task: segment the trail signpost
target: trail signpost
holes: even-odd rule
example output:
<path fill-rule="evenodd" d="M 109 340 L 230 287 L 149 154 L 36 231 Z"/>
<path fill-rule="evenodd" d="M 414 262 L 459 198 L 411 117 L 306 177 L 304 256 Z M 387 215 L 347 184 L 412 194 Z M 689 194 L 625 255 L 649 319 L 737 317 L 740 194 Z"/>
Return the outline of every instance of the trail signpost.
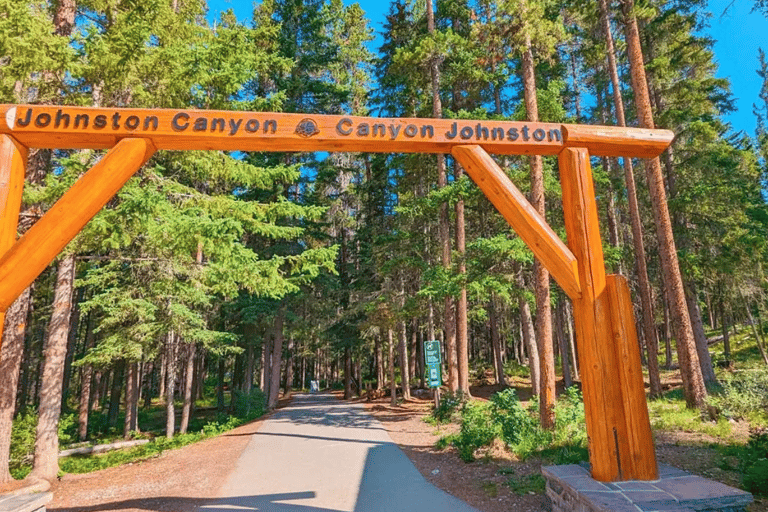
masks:
<path fill-rule="evenodd" d="M 432 388 L 439 388 L 442 384 L 441 365 L 442 361 L 440 345 L 440 341 L 424 341 L 425 362 L 428 386 Z"/>
<path fill-rule="evenodd" d="M 0 105 L 0 326 L 11 303 L 37 277 L 85 225 L 158 150 L 311 151 L 446 153 L 456 159 L 573 301 L 593 478 L 603 481 L 657 479 L 657 466 L 645 395 L 633 311 L 625 277 L 606 275 L 589 156 L 656 157 L 668 147 L 675 134 L 666 130 L 522 122 L 400 118 L 390 119 L 344 116 L 222 111 L 96 108 L 31 105 Z M 16 237 L 28 148 L 109 149 L 105 156 L 79 179 L 20 239 Z M 490 154 L 558 155 L 567 240 L 567 246 L 528 201 Z"/>

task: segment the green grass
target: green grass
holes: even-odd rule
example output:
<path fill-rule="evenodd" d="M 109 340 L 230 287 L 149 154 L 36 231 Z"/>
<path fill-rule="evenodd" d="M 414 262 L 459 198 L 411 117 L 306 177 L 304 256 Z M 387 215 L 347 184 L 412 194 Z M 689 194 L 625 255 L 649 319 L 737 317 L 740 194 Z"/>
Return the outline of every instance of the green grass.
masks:
<path fill-rule="evenodd" d="M 521 496 L 529 494 L 541 494 L 545 492 L 545 480 L 541 474 L 535 473 L 537 474 L 523 475 L 509 478 L 506 483 L 512 491 Z"/>
<path fill-rule="evenodd" d="M 681 390 L 675 390 L 665 394 L 662 398 L 648 401 L 649 413 L 652 427 L 656 430 L 669 431 L 695 432 L 709 435 L 726 441 L 732 432 L 732 426 L 726 418 L 721 417 L 715 422 L 703 419 L 700 411 L 686 408 Z"/>

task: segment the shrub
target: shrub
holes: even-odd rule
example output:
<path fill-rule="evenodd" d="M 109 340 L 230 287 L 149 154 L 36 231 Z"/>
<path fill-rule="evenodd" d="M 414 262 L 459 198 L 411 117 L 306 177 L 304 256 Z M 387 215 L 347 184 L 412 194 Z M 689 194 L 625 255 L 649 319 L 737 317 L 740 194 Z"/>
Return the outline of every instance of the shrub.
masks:
<path fill-rule="evenodd" d="M 253 388 L 248 394 L 240 391 L 234 391 L 235 395 L 234 408 L 234 415 L 239 418 L 253 419 L 262 415 L 266 412 L 266 394 L 259 388 Z"/>
<path fill-rule="evenodd" d="M 460 432 L 454 437 L 453 442 L 458 451 L 459 457 L 466 462 L 470 462 L 474 460 L 474 453 L 478 448 L 489 445 L 501 433 L 498 424 L 493 421 L 491 415 L 490 406 L 486 403 L 474 401 L 470 401 L 465 403 L 462 409 L 462 420 Z"/>
<path fill-rule="evenodd" d="M 742 454 L 740 462 L 744 484 L 747 490 L 756 494 L 768 495 L 768 429 L 755 429 L 750 432 L 750 438 Z"/>
<path fill-rule="evenodd" d="M 749 418 L 758 413 L 768 417 L 768 367 L 763 369 L 724 374 L 721 379 L 722 390 L 719 395 L 711 395 L 708 402 L 718 409 L 725 417 L 738 419 Z"/>
<path fill-rule="evenodd" d="M 500 428 L 502 441 L 509 446 L 513 447 L 519 443 L 525 438 L 533 434 L 537 430 L 537 425 L 535 420 L 522 406 L 513 388 L 509 388 L 495 394 L 491 398 L 491 416 L 494 422 L 498 424 Z"/>
<path fill-rule="evenodd" d="M 462 407 L 465 402 L 465 397 L 459 392 L 457 393 L 446 393 L 441 396 L 439 406 L 432 412 L 432 416 L 437 423 L 446 423 L 450 421 L 454 413 Z"/>

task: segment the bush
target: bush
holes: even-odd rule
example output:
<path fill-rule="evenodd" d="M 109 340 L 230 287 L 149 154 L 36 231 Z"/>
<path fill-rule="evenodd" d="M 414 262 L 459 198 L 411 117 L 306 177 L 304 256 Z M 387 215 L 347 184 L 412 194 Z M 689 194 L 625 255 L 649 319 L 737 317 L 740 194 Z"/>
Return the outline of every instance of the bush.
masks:
<path fill-rule="evenodd" d="M 464 396 L 459 392 L 457 393 L 446 393 L 441 396 L 439 406 L 432 412 L 432 416 L 437 423 L 446 423 L 450 421 L 454 413 L 462 407 L 466 401 Z"/>
<path fill-rule="evenodd" d="M 750 432 L 750 439 L 742 453 L 740 464 L 745 488 L 752 493 L 759 494 L 768 495 L 768 429 L 757 429 Z"/>
<path fill-rule="evenodd" d="M 582 394 L 578 388 L 573 386 L 566 389 L 564 394 L 557 400 L 555 408 L 556 419 L 555 432 L 555 442 L 564 442 L 586 446 L 587 441 L 585 411 Z"/>
<path fill-rule="evenodd" d="M 491 398 L 491 416 L 494 422 L 498 424 L 500 428 L 502 441 L 508 446 L 513 447 L 532 434 L 537 430 L 536 420 L 523 408 L 517 397 L 514 389 L 509 388 L 495 394 Z"/>
<path fill-rule="evenodd" d="M 726 418 L 747 419 L 757 414 L 762 414 L 764 418 L 768 418 L 768 367 L 763 369 L 724 374 L 721 379 L 722 390 L 719 395 L 710 395 L 709 403 L 720 411 Z"/>
<path fill-rule="evenodd" d="M 474 401 L 470 401 L 465 403 L 462 409 L 462 420 L 460 432 L 453 439 L 453 445 L 457 448 L 460 458 L 466 462 L 470 462 L 474 460 L 474 453 L 478 448 L 489 445 L 493 440 L 501 434 L 499 425 L 492 420 L 490 406 L 486 403 Z"/>
<path fill-rule="evenodd" d="M 234 415 L 239 418 L 243 418 L 252 419 L 263 415 L 266 411 L 266 394 L 259 388 L 254 388 L 248 393 L 244 393 L 240 391 L 232 391 L 235 393 L 234 410 Z"/>

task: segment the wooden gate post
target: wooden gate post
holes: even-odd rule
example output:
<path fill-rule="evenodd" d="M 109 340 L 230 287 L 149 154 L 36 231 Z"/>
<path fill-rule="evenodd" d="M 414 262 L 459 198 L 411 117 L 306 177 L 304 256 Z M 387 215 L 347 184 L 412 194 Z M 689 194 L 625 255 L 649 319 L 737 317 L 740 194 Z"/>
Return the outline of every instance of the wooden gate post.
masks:
<path fill-rule="evenodd" d="M 26 165 L 28 154 L 27 148 L 21 145 L 8 135 L 0 135 L 0 257 L 6 253 L 14 243 L 16 239 L 18 219 L 21 205 Z M 0 313 L 0 348 L 2 348 L 2 339 L 6 308 L 1 308 Z"/>
<path fill-rule="evenodd" d="M 574 321 L 577 334 L 592 474 L 596 480 L 611 481 L 635 479 L 652 480 L 657 478 L 655 453 L 645 400 L 639 354 L 627 287 L 621 278 L 612 277 L 607 280 L 598 223 L 598 216 L 588 150 L 580 148 L 566 148 L 558 155 L 568 244 L 578 263 L 579 281 L 581 285 L 581 297 L 574 300 Z"/>

